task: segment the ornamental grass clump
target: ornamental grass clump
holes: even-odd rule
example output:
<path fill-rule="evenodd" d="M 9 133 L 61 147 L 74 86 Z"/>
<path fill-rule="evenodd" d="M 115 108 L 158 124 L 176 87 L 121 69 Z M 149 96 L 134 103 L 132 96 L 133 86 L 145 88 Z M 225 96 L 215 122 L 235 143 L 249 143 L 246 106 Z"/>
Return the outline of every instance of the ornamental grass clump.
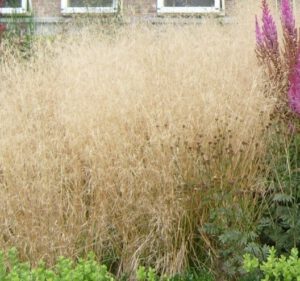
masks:
<path fill-rule="evenodd" d="M 0 93 L 0 248 L 5 250 L 13 246 L 18 247 L 22 259 L 27 259 L 34 265 L 42 258 L 50 265 L 55 263 L 55 256 L 64 255 L 75 259 L 92 251 L 118 275 L 124 273 L 133 274 L 140 264 L 151 266 L 161 273 L 171 274 L 184 271 L 192 263 L 200 265 L 210 259 L 218 270 L 227 257 L 219 257 L 220 249 L 218 237 L 203 230 L 203 226 L 209 221 L 214 209 L 240 209 L 244 216 L 232 215 L 232 219 L 225 220 L 228 212 L 219 212 L 214 222 L 217 227 L 220 223 L 226 232 L 229 226 L 246 233 L 255 219 L 253 192 L 262 188 L 261 177 L 266 148 L 264 134 L 273 106 L 273 99 L 262 95 L 260 76 L 256 71 L 249 73 L 244 69 L 257 69 L 256 58 L 252 51 L 252 35 L 247 32 L 251 26 L 253 13 L 249 14 L 249 24 L 241 20 L 241 24 L 221 26 L 212 21 L 203 25 L 173 26 L 123 26 L 108 33 L 107 29 L 102 32 L 97 25 L 94 32 L 88 30 L 63 36 L 63 40 L 35 42 L 35 55 L 20 63 L 12 56 L 5 58 L 5 63 L 0 64 L 1 84 Z"/>

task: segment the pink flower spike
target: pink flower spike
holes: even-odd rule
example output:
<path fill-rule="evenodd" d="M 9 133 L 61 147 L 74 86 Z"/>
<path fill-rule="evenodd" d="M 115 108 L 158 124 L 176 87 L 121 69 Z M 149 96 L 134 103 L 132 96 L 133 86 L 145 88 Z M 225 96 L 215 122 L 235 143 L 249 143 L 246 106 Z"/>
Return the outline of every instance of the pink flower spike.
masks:
<path fill-rule="evenodd" d="M 300 51 L 299 51 L 294 71 L 290 77 L 289 81 L 290 83 L 290 87 L 288 93 L 288 97 L 289 105 L 292 111 L 298 115 L 300 118 Z"/>
<path fill-rule="evenodd" d="M 291 0 L 281 0 L 281 20 L 284 31 L 285 29 L 291 37 L 296 38 L 297 34 L 297 32 L 295 24 L 295 20 L 292 7 L 290 1 Z"/>
<path fill-rule="evenodd" d="M 263 11 L 262 20 L 263 25 L 262 26 L 262 32 L 265 44 L 267 49 L 268 49 L 273 53 L 278 54 L 279 50 L 278 38 L 276 25 L 274 20 L 272 16 L 268 5 L 266 1 L 267 0 L 263 0 L 262 3 L 262 7 Z"/>
<path fill-rule="evenodd" d="M 258 47 L 262 47 L 263 45 L 263 33 L 262 35 L 261 29 L 258 22 L 257 16 L 255 16 L 255 28 L 256 42 Z"/>

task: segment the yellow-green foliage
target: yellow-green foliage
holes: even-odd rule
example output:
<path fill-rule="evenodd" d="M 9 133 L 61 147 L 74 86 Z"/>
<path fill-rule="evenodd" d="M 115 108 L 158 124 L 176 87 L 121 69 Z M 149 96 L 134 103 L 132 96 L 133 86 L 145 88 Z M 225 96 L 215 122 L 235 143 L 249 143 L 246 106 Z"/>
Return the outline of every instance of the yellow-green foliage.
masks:
<path fill-rule="evenodd" d="M 272 247 L 270 250 L 269 255 L 266 261 L 260 263 L 257 258 L 251 257 L 248 253 L 244 257 L 244 267 L 247 272 L 255 272 L 263 275 L 261 280 L 264 281 L 270 280 L 281 281 L 294 281 L 299 280 L 300 272 L 300 260 L 298 256 L 298 250 L 295 248 L 292 249 L 290 254 L 288 257 L 284 256 L 277 257 L 275 248 Z"/>

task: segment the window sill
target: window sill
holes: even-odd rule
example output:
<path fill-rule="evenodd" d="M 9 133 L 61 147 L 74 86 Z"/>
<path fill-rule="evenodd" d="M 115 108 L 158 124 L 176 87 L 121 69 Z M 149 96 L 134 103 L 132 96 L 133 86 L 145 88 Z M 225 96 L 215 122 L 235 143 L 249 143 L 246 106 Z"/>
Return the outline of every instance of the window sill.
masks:
<path fill-rule="evenodd" d="M 187 7 L 159 7 L 161 8 L 157 8 L 157 13 L 160 14 L 218 14 L 218 15 L 223 13 L 225 12 L 217 8 L 213 8 Z"/>
<path fill-rule="evenodd" d="M 0 14 L 3 16 L 9 15 L 7 16 L 16 15 L 26 15 L 30 14 L 27 9 L 21 8 L 0 8 Z"/>
<path fill-rule="evenodd" d="M 100 7 L 98 8 L 63 8 L 61 11 L 62 15 L 83 14 L 112 14 L 117 13 L 117 8 L 115 7 Z"/>

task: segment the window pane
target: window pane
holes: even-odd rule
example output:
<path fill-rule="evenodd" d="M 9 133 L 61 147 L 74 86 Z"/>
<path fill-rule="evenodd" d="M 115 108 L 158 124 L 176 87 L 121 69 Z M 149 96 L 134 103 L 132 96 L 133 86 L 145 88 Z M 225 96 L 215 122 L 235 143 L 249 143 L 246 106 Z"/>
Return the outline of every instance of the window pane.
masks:
<path fill-rule="evenodd" d="M 215 5 L 215 0 L 164 0 L 164 6 L 167 7 L 214 7 Z"/>
<path fill-rule="evenodd" d="M 112 7 L 113 5 L 113 0 L 69 0 L 69 7 Z"/>
<path fill-rule="evenodd" d="M 9 8 L 9 7 L 11 8 L 22 7 L 22 0 L 0 0 L 0 4 L 1 8 Z"/>

